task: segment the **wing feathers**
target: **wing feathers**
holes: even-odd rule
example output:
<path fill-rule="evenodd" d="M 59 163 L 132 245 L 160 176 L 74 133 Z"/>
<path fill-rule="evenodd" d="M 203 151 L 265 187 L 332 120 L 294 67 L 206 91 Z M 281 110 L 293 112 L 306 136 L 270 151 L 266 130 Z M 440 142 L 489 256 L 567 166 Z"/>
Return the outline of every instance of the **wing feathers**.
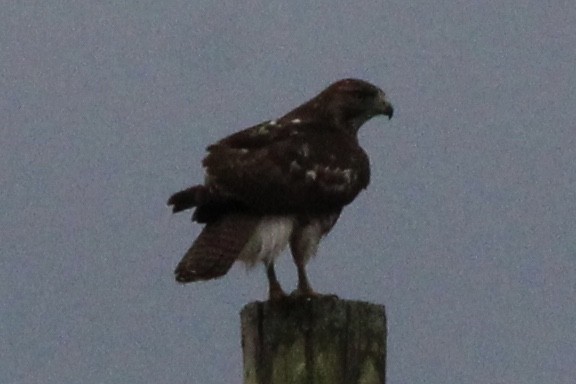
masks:
<path fill-rule="evenodd" d="M 199 204 L 202 199 L 202 196 L 207 188 L 202 185 L 197 185 L 178 192 L 172 195 L 168 200 L 167 204 L 172 206 L 173 213 L 175 213 L 188 209 L 195 207 Z"/>
<path fill-rule="evenodd" d="M 355 140 L 346 134 L 314 128 L 305 123 L 299 123 L 296 127 L 282 127 L 292 133 L 286 136 L 278 135 L 264 146 L 249 145 L 251 135 L 249 131 L 235 137 L 233 142 L 224 140 L 210 147 L 208 155 L 203 162 L 212 185 L 230 197 L 257 211 L 271 213 L 310 212 L 324 212 L 339 208 L 350 203 L 369 182 L 369 161 L 365 153 L 357 144 Z M 245 148 L 236 147 L 242 137 Z"/>

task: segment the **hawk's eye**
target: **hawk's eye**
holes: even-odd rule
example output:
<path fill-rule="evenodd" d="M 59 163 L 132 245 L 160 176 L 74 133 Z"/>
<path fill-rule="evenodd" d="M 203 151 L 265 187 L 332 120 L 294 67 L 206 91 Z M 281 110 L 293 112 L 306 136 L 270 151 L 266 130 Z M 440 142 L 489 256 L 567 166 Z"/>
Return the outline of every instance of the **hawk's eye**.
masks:
<path fill-rule="evenodd" d="M 357 100 L 361 102 L 364 102 L 370 99 L 373 96 L 369 93 L 364 91 L 356 91 L 352 93 L 352 96 Z"/>

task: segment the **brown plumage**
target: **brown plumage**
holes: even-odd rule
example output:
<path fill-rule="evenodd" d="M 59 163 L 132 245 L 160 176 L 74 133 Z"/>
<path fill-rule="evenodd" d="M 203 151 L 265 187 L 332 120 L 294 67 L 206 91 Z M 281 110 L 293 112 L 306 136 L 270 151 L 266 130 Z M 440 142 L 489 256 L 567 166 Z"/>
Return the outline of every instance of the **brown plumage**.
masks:
<path fill-rule="evenodd" d="M 264 261 L 270 286 L 270 298 L 285 296 L 274 272 L 274 259 L 289 244 L 299 273 L 298 289 L 294 293 L 306 295 L 314 294 L 309 284 L 304 268 L 309 258 L 315 254 L 321 238 L 328 233 L 336 222 L 343 207 L 350 203 L 369 184 L 370 170 L 368 157 L 358 143 L 357 133 L 362 124 L 378 114 L 392 117 L 393 109 L 382 90 L 362 80 L 344 79 L 331 85 L 314 98 L 277 120 L 268 121 L 246 129 L 225 138 L 207 148 L 208 154 L 202 163 L 206 170 L 205 182 L 176 193 L 168 201 L 174 212 L 195 208 L 193 220 L 206 225 L 176 269 L 176 280 L 183 283 L 220 277 L 225 274 L 236 260 L 241 260 L 251 265 Z"/>
<path fill-rule="evenodd" d="M 258 223 L 257 217 L 248 215 L 229 214 L 231 215 L 224 215 L 219 219 L 207 224 L 182 259 L 176 270 L 176 280 L 183 283 L 216 278 L 226 274 L 238 257 Z"/>

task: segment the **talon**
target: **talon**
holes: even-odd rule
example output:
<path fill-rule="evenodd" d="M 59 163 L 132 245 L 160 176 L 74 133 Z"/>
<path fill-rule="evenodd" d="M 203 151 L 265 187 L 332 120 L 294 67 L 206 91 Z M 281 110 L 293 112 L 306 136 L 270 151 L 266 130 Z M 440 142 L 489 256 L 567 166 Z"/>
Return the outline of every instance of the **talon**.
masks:
<path fill-rule="evenodd" d="M 301 289 L 299 288 L 295 290 L 289 295 L 292 297 L 317 297 L 322 296 L 322 295 L 316 292 L 311 289 Z"/>
<path fill-rule="evenodd" d="M 338 295 L 332 294 L 322 294 L 314 291 L 310 289 L 311 290 L 295 289 L 290 295 L 291 298 L 300 298 L 298 297 L 307 298 L 326 298 L 339 299 Z"/>
<path fill-rule="evenodd" d="M 271 301 L 275 301 L 284 299 L 289 296 L 279 287 L 277 288 L 271 288 L 269 292 L 269 300 Z"/>

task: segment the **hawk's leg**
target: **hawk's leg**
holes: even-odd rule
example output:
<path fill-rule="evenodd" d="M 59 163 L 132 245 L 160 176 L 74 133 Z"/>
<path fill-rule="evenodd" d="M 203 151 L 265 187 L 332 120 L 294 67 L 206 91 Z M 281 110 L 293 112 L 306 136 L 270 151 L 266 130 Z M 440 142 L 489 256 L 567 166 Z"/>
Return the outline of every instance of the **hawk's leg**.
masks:
<path fill-rule="evenodd" d="M 297 290 L 292 294 L 302 296 L 314 296 L 318 295 L 311 287 L 306 273 L 305 266 L 305 262 L 300 258 L 294 257 L 294 260 L 297 267 L 298 279 L 298 285 Z"/>
<path fill-rule="evenodd" d="M 274 267 L 274 263 L 271 261 L 266 264 L 266 271 L 269 283 L 269 300 L 277 300 L 286 297 L 286 294 L 281 287 L 280 283 L 277 279 Z"/>
<path fill-rule="evenodd" d="M 298 280 L 298 285 L 296 290 L 291 294 L 295 296 L 315 296 L 318 294 L 311 288 L 305 268 L 306 265 L 311 256 L 315 253 L 321 236 L 318 229 L 318 226 L 310 225 L 312 226 L 301 226 L 298 230 L 293 233 L 290 244 L 292 254 L 294 262 L 297 268 Z"/>
<path fill-rule="evenodd" d="M 319 296 L 311 287 L 306 272 L 305 267 L 310 258 L 316 254 L 320 240 L 333 226 L 336 222 L 340 213 L 340 209 L 334 213 L 312 217 L 308 216 L 300 217 L 290 239 L 290 247 L 293 258 L 297 268 L 298 276 L 298 286 L 293 295 L 298 296 Z"/>

